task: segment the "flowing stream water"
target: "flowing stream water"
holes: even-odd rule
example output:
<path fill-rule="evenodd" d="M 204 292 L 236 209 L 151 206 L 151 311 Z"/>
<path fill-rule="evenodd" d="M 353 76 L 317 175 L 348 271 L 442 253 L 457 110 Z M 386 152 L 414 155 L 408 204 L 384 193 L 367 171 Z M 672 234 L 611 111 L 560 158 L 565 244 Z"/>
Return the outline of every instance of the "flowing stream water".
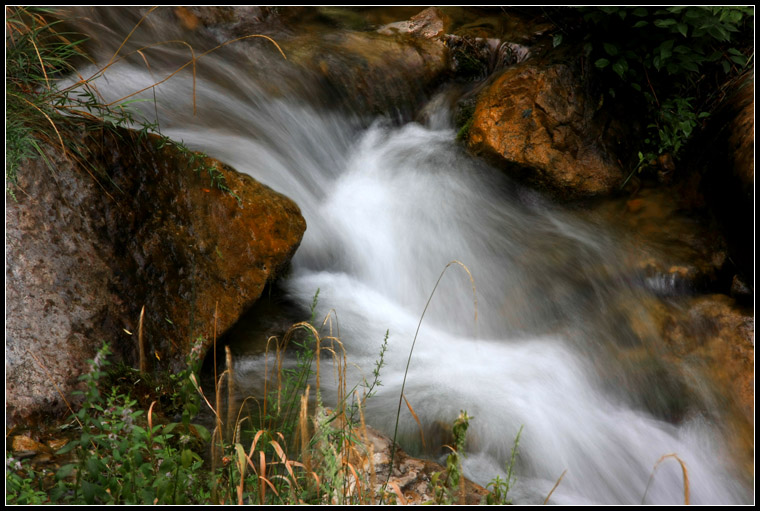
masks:
<path fill-rule="evenodd" d="M 295 200 L 309 225 L 282 287 L 288 299 L 306 311 L 319 289 L 318 319 L 334 309 L 349 363 L 348 387 L 370 378 L 386 331 L 389 343 L 378 394 L 367 402 L 366 422 L 392 436 L 407 358 L 425 305 L 444 267 L 455 259 L 468 267 L 476 290 L 476 304 L 469 274 L 457 263 L 447 269 L 425 315 L 416 340 L 404 392 L 431 438 L 439 424 L 448 424 L 464 409 L 471 417 L 464 473 L 483 485 L 504 471 L 516 434 L 523 427 L 516 466 L 517 482 L 511 493 L 516 503 L 541 503 L 564 469 L 568 471 L 552 497 L 552 503 L 641 503 L 655 463 L 665 454 L 676 452 L 688 468 L 691 503 L 733 504 L 751 502 L 751 492 L 736 478 L 717 413 L 711 413 L 709 392 L 670 373 L 654 356 L 645 372 L 624 354 L 640 349 L 651 355 L 658 353 L 656 329 L 643 336 L 630 322 L 647 325 L 648 315 L 640 303 L 652 296 L 651 288 L 638 278 L 627 255 L 638 249 L 615 231 L 614 226 L 590 222 L 511 182 L 501 173 L 470 157 L 457 142 L 446 101 L 432 96 L 423 122 L 400 117 L 375 119 L 346 107 L 327 106 L 303 93 L 318 87 L 307 75 L 298 77 L 264 41 L 241 52 L 226 48 L 203 58 L 196 80 L 197 115 L 193 115 L 193 80 L 189 69 L 154 89 L 161 132 L 227 163 Z M 112 66 L 96 86 L 107 99 L 116 99 L 153 83 L 187 60 L 187 50 L 166 47 L 149 52 L 150 71 L 139 56 Z M 136 21 L 123 11 L 93 12 L 87 30 L 98 44 L 112 52 Z M 660 465 L 646 493 L 646 503 L 675 504 L 683 502 L 683 473 L 673 458 Z M 238 384 L 243 392 L 258 393 L 264 363 L 260 342 L 237 358 Z M 203 47 L 197 36 L 158 22 L 158 18 L 135 31 L 135 40 L 183 38 Z M 420 453 L 418 426 L 404 406 L 400 420 L 399 444 L 412 453 Z M 327 404 L 335 397 L 332 378 L 322 377 Z M 155 117 L 153 103 L 140 103 L 146 116 Z M 153 90 L 139 96 L 153 100 Z"/>

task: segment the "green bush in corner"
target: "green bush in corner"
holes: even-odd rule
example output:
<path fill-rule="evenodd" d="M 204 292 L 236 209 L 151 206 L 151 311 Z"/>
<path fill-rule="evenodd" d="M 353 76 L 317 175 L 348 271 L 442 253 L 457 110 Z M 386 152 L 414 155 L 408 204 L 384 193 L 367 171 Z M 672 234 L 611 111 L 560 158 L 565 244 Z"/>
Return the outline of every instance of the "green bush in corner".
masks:
<path fill-rule="evenodd" d="M 611 100 L 628 93 L 646 106 L 647 128 L 635 170 L 641 171 L 660 155 L 668 154 L 675 159 L 701 120 L 709 115 L 710 106 L 719 96 L 725 83 L 738 76 L 749 66 L 754 56 L 753 34 L 754 7 L 730 7 L 681 6 L 664 8 L 650 7 L 584 7 L 577 10 L 583 17 L 585 55 L 607 76 L 608 96 Z M 560 33 L 555 39 L 555 46 L 561 42 Z"/>

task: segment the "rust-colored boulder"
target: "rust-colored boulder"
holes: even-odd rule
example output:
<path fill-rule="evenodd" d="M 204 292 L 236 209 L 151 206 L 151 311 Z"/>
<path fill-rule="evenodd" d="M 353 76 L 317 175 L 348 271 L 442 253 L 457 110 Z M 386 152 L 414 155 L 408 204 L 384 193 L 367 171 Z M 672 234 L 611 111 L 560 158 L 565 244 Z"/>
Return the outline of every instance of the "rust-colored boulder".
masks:
<path fill-rule="evenodd" d="M 502 71 L 479 96 L 468 135 L 468 146 L 473 153 L 482 155 L 520 179 L 560 197 L 569 199 L 608 194 L 621 184 L 626 176 L 610 148 L 614 145 L 603 122 L 598 119 L 599 104 L 585 90 L 571 65 L 562 63 L 543 65 L 530 60 Z"/>
<path fill-rule="evenodd" d="M 738 306 L 734 300 L 725 295 L 701 295 L 691 299 L 681 307 L 663 306 L 651 311 L 666 345 L 666 359 L 672 363 L 674 368 L 689 377 L 695 387 L 706 393 L 708 399 L 724 410 L 726 421 L 720 425 L 730 431 L 732 454 L 743 462 L 750 474 L 754 468 L 754 318 L 751 311 Z"/>
<path fill-rule="evenodd" d="M 6 234 L 6 412 L 11 422 L 37 411 L 63 409 L 58 390 L 68 395 L 104 340 L 109 342 L 116 355 L 134 366 L 137 362 L 138 318 L 145 305 L 144 336 L 152 369 L 180 368 L 197 337 L 205 338 L 205 348 L 257 300 L 267 282 L 285 267 L 299 244 L 306 226 L 297 205 L 284 196 L 217 161 L 201 158 L 170 145 L 162 148 L 158 136 L 140 140 L 135 132 L 106 130 L 85 132 L 72 132 L 89 151 L 89 159 L 107 175 L 99 175 L 48 147 L 52 170 L 41 161 L 30 161 L 19 170 L 18 202 L 8 199 Z M 235 196 L 213 187 L 211 175 L 224 182 Z"/>

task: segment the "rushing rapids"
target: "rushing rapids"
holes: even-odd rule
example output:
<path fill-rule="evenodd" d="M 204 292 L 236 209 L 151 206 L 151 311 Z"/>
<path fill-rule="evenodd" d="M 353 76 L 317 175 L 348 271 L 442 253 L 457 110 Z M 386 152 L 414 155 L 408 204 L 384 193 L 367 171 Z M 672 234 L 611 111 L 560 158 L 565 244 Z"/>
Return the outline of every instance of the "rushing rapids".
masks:
<path fill-rule="evenodd" d="M 151 103 L 134 103 L 148 119 L 158 119 L 162 132 L 229 164 L 295 200 L 309 225 L 283 287 L 289 300 L 306 311 L 319 289 L 318 318 L 334 308 L 349 362 L 348 388 L 370 377 L 386 330 L 390 335 L 378 394 L 367 402 L 367 422 L 392 436 L 406 363 L 426 303 L 444 267 L 455 259 L 467 267 L 449 266 L 420 324 L 404 392 L 430 437 L 464 408 L 472 417 L 464 468 L 467 476 L 484 485 L 503 472 L 517 431 L 523 427 L 516 467 L 518 482 L 512 492 L 516 503 L 541 503 L 563 471 L 568 471 L 552 496 L 552 503 L 583 504 L 641 503 L 673 504 L 683 502 L 683 472 L 675 459 L 665 460 L 650 481 L 654 466 L 664 454 L 675 453 L 687 465 L 691 503 L 732 504 L 751 502 L 751 494 L 737 475 L 728 451 L 718 409 L 710 409 L 711 393 L 677 372 L 669 373 L 657 359 L 658 335 L 654 328 L 644 336 L 631 323 L 647 324 L 648 313 L 641 304 L 655 294 L 637 275 L 629 254 L 639 249 L 609 226 L 584 221 L 471 157 L 458 144 L 446 102 L 433 95 L 424 120 L 370 116 L 347 105 L 324 105 L 315 99 L 327 95 L 313 76 L 297 74 L 265 40 L 241 51 L 229 47 L 203 57 L 194 80 L 190 68 L 155 88 L 156 110 Z M 96 84 L 103 97 L 112 101 L 149 86 L 188 60 L 187 49 L 167 46 L 148 51 L 149 70 L 139 56 L 112 65 Z M 104 63 L 136 22 L 123 11 L 92 11 L 86 30 L 102 46 Z M 238 362 L 238 387 L 246 393 L 259 394 L 264 364 L 260 338 Z M 146 20 L 134 39 L 181 37 L 204 49 L 217 45 L 185 32 L 158 18 Z M 404 408 L 400 417 L 399 444 L 421 455 L 439 455 L 421 450 L 417 424 Z M 322 378 L 326 403 L 335 400 L 330 378 Z M 645 353 L 649 371 L 629 353 Z M 138 97 L 153 100 L 153 89 Z"/>

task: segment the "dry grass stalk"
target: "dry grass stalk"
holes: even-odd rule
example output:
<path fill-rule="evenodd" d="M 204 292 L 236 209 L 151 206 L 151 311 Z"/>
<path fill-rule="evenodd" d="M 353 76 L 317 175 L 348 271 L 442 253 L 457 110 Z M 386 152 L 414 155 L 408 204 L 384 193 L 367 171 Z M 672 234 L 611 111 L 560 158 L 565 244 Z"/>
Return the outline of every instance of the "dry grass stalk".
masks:
<path fill-rule="evenodd" d="M 221 421 L 216 409 L 210 403 L 203 392 L 194 374 L 190 374 L 189 378 L 194 385 L 196 389 L 204 400 L 208 407 L 212 411 L 219 421 Z"/>
<path fill-rule="evenodd" d="M 403 395 L 404 400 L 408 408 L 416 422 L 420 433 L 423 446 L 424 449 L 427 449 L 426 443 L 424 435 L 423 428 L 419 419 L 405 395 Z"/>
<path fill-rule="evenodd" d="M 368 451 L 367 455 L 369 464 L 370 476 L 370 493 L 369 491 L 370 504 L 375 505 L 375 490 L 377 486 L 377 480 L 374 462 L 374 445 L 369 439 L 367 432 L 365 419 L 361 403 L 359 407 L 360 422 L 361 428 L 360 430 L 362 442 L 366 447 Z"/>
<path fill-rule="evenodd" d="M 214 384 L 216 389 L 218 379 L 217 372 L 217 360 L 216 353 L 217 355 L 216 338 L 216 330 L 218 314 L 218 300 L 215 305 L 214 319 L 213 342 L 213 353 L 214 375 Z M 216 409 L 219 410 L 219 408 Z"/>
<path fill-rule="evenodd" d="M 139 368 L 140 372 L 145 373 L 147 372 L 147 361 L 146 350 L 144 342 L 144 318 L 145 306 L 143 306 L 141 310 L 139 318 L 138 333 L 138 340 L 139 362 Z"/>
<path fill-rule="evenodd" d="M 567 472 L 567 469 L 565 469 L 560 476 L 550 491 L 545 500 L 543 503 L 545 505 L 547 504 L 551 496 L 560 483 L 562 479 Z"/>
<path fill-rule="evenodd" d="M 447 264 L 441 273 L 433 288 L 424 308 L 417 326 L 410 350 L 402 382 L 396 416 L 394 432 L 392 439 L 392 444 L 395 445 L 397 437 L 402 400 L 404 395 L 404 390 L 407 377 L 415 344 L 425 315 L 439 284 L 448 268 L 453 264 L 461 266 L 467 273 L 473 289 L 475 315 L 474 320 L 477 328 L 477 302 L 476 289 L 472 275 L 467 266 L 457 260 L 453 260 Z M 391 469 L 386 479 L 386 486 L 389 482 L 395 456 L 395 448 L 391 452 L 391 459 L 390 463 Z"/>
<path fill-rule="evenodd" d="M 643 504 L 650 485 L 654 477 L 654 475 L 660 464 L 667 458 L 675 458 L 679 463 L 682 469 L 684 488 L 684 505 L 689 505 L 689 480 L 687 467 L 682 459 L 676 453 L 670 453 L 664 455 L 655 463 L 642 499 L 642 504 Z"/>
<path fill-rule="evenodd" d="M 228 392 L 227 399 L 227 437 L 232 439 L 232 427 L 235 423 L 233 420 L 236 406 L 234 394 L 235 390 L 233 365 L 231 351 L 229 346 L 225 346 L 225 353 L 226 371 L 228 375 L 227 380 L 227 388 Z"/>
<path fill-rule="evenodd" d="M 215 396 L 216 398 L 215 405 L 216 414 L 215 412 L 216 422 L 216 429 L 218 429 L 220 443 L 224 442 L 223 441 L 224 425 L 219 412 L 222 408 L 222 394 L 220 391 L 223 381 L 226 377 L 229 381 L 229 376 L 226 370 L 219 376 L 219 379 L 215 387 Z"/>
<path fill-rule="evenodd" d="M 263 391 L 264 399 L 263 410 L 261 414 L 262 420 L 266 416 L 268 399 L 267 398 L 268 394 L 267 390 L 269 378 L 268 377 L 268 357 L 270 350 L 270 342 L 274 340 L 275 341 L 276 357 L 277 362 L 279 362 L 279 350 L 277 340 L 277 338 L 271 335 L 267 340 L 264 357 L 264 393 Z"/>
<path fill-rule="evenodd" d="M 391 487 L 398 498 L 400 503 L 403 505 L 407 505 L 408 503 L 401 490 L 397 482 L 395 481 L 391 481 L 387 484 Z"/>
<path fill-rule="evenodd" d="M 213 476 L 216 472 L 218 463 L 217 461 L 218 455 L 217 457 L 216 435 L 217 437 L 218 425 L 212 432 L 210 449 L 212 482 L 211 495 L 211 499 L 213 503 L 218 503 L 217 478 Z"/>
<path fill-rule="evenodd" d="M 308 424 L 308 403 L 310 388 L 308 384 L 305 391 L 301 398 L 299 418 L 299 426 L 298 430 L 300 441 L 301 458 L 308 472 L 312 472 L 312 468 L 311 457 L 308 450 L 309 431 Z"/>

